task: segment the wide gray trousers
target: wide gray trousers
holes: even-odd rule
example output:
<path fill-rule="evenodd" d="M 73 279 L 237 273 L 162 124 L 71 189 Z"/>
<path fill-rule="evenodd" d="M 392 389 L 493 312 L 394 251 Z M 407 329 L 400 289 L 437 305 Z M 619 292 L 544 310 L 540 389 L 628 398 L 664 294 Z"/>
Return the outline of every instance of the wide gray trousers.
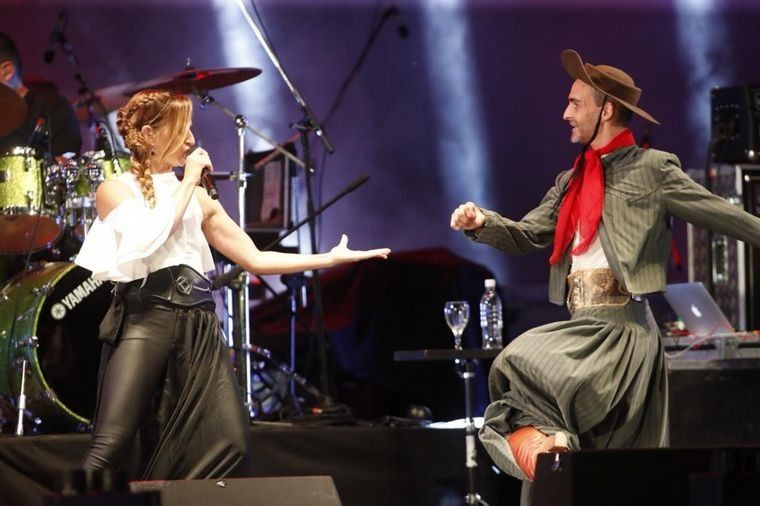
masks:
<path fill-rule="evenodd" d="M 479 437 L 496 465 L 509 474 L 523 480 L 525 476 L 519 469 L 505 438 L 519 427 L 531 425 L 547 434 L 563 431 L 568 435 L 570 450 L 628 447 L 656 447 L 665 445 L 667 437 L 667 380 L 665 359 L 658 329 L 647 303 L 632 300 L 623 306 L 611 306 L 581 309 L 575 312 L 570 320 L 548 324 L 528 331 L 512 341 L 494 360 L 489 376 L 489 389 L 492 403 L 487 407 Z"/>

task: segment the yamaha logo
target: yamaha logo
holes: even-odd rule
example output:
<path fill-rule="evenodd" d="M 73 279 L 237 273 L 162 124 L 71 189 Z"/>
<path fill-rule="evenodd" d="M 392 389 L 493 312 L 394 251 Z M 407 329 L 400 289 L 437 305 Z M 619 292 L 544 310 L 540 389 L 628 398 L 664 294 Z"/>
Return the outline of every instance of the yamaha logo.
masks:
<path fill-rule="evenodd" d="M 103 281 L 88 278 L 66 295 L 58 302 L 51 307 L 51 316 L 57 320 L 64 318 L 67 312 L 72 310 L 99 287 L 103 284 Z"/>
<path fill-rule="evenodd" d="M 62 320 L 66 316 L 67 310 L 63 304 L 59 303 L 54 303 L 51 308 L 50 313 L 53 319 L 58 320 Z"/>

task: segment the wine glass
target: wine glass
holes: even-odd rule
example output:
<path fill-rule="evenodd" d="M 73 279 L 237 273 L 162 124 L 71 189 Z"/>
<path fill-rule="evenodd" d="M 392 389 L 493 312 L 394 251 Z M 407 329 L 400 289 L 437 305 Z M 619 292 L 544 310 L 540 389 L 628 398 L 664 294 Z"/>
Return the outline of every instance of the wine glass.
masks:
<path fill-rule="evenodd" d="M 454 348 L 458 350 L 462 350 L 462 335 L 469 319 L 470 308 L 468 302 L 464 301 L 446 301 L 444 308 L 444 313 L 446 321 L 454 336 Z"/>

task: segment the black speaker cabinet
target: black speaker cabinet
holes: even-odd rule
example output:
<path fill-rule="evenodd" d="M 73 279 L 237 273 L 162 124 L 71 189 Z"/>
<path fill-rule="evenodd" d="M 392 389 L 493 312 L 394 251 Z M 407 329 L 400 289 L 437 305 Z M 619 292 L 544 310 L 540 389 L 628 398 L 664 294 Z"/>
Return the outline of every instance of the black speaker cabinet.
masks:
<path fill-rule="evenodd" d="M 753 347 L 734 349 L 734 358 L 720 357 L 716 350 L 698 350 L 668 361 L 669 421 L 670 444 L 675 447 L 715 445 L 719 446 L 760 444 L 760 350 Z M 714 359 L 700 359 L 699 355 L 717 355 Z"/>
<path fill-rule="evenodd" d="M 531 492 L 530 505 L 535 506 L 635 506 L 649 505 L 688 506 L 734 506 L 757 503 L 760 490 L 760 447 L 748 448 L 714 448 L 595 450 L 572 452 L 560 455 L 558 467 L 551 454 L 539 454 L 537 472 Z"/>
<path fill-rule="evenodd" d="M 720 163 L 757 163 L 760 159 L 760 86 L 754 85 L 734 85 L 736 86 L 716 87 L 711 92 L 711 116 L 712 156 L 713 161 Z"/>
<path fill-rule="evenodd" d="M 296 477 L 241 478 L 214 480 L 191 480 L 131 482 L 130 487 L 133 492 L 152 492 L 159 491 L 161 495 L 161 506 L 208 506 L 212 505 L 235 506 L 247 506 L 256 505 L 279 506 L 305 505 L 314 506 L 342 506 L 332 478 L 328 476 L 304 476 Z"/>

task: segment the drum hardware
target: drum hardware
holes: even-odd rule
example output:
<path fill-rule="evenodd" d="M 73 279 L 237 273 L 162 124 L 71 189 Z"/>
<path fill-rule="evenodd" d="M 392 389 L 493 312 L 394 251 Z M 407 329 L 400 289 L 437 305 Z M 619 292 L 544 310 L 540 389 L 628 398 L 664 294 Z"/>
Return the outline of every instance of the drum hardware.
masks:
<path fill-rule="evenodd" d="M 134 86 L 136 83 L 127 83 L 101 88 L 89 94 L 82 93 L 70 101 L 79 122 L 86 124 L 92 123 L 96 115 L 92 107 L 97 107 L 99 113 L 106 117 L 110 113 L 117 110 L 127 101 L 128 95 L 124 95 L 124 91 Z"/>
<path fill-rule="evenodd" d="M 36 296 L 45 296 L 49 294 L 52 288 L 52 286 L 48 283 L 46 283 L 46 284 L 40 287 L 34 287 L 31 289 L 31 293 Z"/>
<path fill-rule="evenodd" d="M 271 415 L 278 409 L 282 415 L 286 397 L 290 396 L 293 403 L 293 409 L 292 413 L 298 415 L 302 414 L 300 405 L 302 400 L 295 392 L 289 392 L 288 382 L 299 386 L 318 403 L 322 403 L 325 397 L 323 393 L 286 364 L 276 359 L 271 351 L 265 348 L 254 345 L 249 345 L 241 349 L 262 358 L 252 363 L 252 370 L 255 371 L 256 383 L 252 397 L 252 410 L 259 416 Z"/>
<path fill-rule="evenodd" d="M 39 341 L 37 337 L 38 336 L 30 336 L 29 338 L 20 340 L 18 344 L 18 346 L 22 348 L 24 347 L 37 348 L 39 345 Z"/>
<path fill-rule="evenodd" d="M 38 392 L 32 397 L 36 400 L 55 400 L 58 398 L 57 397 L 54 392 L 53 392 L 49 390 L 45 390 Z"/>
<path fill-rule="evenodd" d="M 282 242 L 283 240 L 306 224 L 311 223 L 328 208 L 343 197 L 352 192 L 369 180 L 369 176 L 366 175 L 358 178 L 336 195 L 328 200 L 321 206 L 306 217 L 290 227 L 287 231 L 276 239 L 259 250 L 266 251 L 270 250 Z M 217 289 L 231 286 L 233 290 L 239 285 L 240 276 L 244 271 L 241 267 L 228 265 L 224 273 L 216 277 L 213 281 L 212 288 Z M 250 343 L 241 345 L 237 343 L 233 343 L 233 348 L 238 348 L 245 351 L 254 351 L 251 347 Z M 330 406 L 332 410 L 336 405 L 332 400 L 328 400 L 328 395 L 322 396 L 322 400 L 326 400 L 324 407 Z M 226 298 L 226 303 L 228 308 L 232 303 L 228 294 Z M 230 317 L 233 323 L 229 324 L 229 327 L 234 328 L 235 319 Z M 263 280 L 264 286 L 268 286 Z M 270 287 L 270 291 L 275 292 Z"/>
<path fill-rule="evenodd" d="M 26 397 L 25 393 L 26 383 L 26 360 L 23 360 L 22 365 L 21 381 L 21 385 L 20 392 L 18 400 L 18 413 L 17 420 L 16 435 L 19 436 L 23 435 L 23 424 L 24 414 L 26 407 Z"/>

